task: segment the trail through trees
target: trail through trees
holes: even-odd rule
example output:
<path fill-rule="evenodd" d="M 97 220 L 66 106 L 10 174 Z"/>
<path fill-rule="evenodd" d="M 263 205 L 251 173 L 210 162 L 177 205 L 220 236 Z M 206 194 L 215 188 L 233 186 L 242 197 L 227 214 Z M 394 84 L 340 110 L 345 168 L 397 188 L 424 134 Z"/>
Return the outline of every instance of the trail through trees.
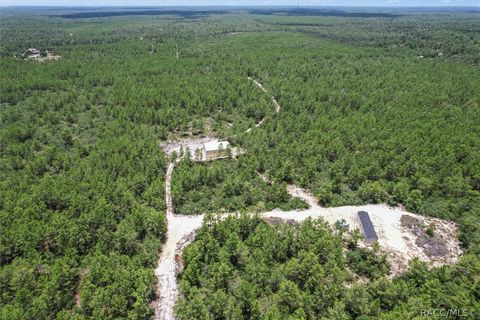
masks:
<path fill-rule="evenodd" d="M 173 309 L 178 293 L 176 277 L 177 269 L 178 265 L 176 260 L 181 254 L 182 249 L 189 244 L 188 236 L 202 225 L 203 215 L 195 216 L 175 216 L 171 192 L 171 182 L 173 170 L 178 160 L 173 162 L 168 163 L 165 181 L 165 197 L 167 209 L 167 220 L 168 224 L 167 239 L 162 251 L 155 273 L 158 279 L 157 299 L 155 309 L 155 320 L 174 320 Z"/>
<path fill-rule="evenodd" d="M 462 254 L 457 235 L 457 228 L 454 223 L 439 219 L 429 218 L 410 213 L 401 208 L 393 208 L 383 204 L 373 205 L 349 206 L 326 208 L 319 206 L 316 198 L 306 190 L 292 184 L 287 187 L 288 192 L 291 196 L 301 198 L 309 205 L 309 209 L 287 211 L 277 210 L 261 213 L 260 217 L 267 218 L 273 217 L 301 222 L 309 218 L 322 218 L 333 225 L 339 220 L 345 220 L 351 230 L 360 227 L 356 216 L 358 211 L 363 210 L 368 212 L 378 233 L 380 246 L 386 252 L 391 268 L 390 276 L 394 276 L 399 273 L 405 271 L 409 261 L 416 256 L 421 260 L 430 262 L 434 266 L 455 263 Z M 159 281 L 158 296 L 155 311 L 155 320 L 174 320 L 173 310 L 178 294 L 178 288 L 176 277 L 183 248 L 194 240 L 195 231 L 201 227 L 204 215 L 188 216 L 175 215 L 171 195 L 171 180 L 174 167 L 177 162 L 170 162 L 167 167 L 167 171 L 165 183 L 165 194 L 167 206 L 168 231 L 167 240 L 162 251 L 156 272 Z M 425 249 L 416 243 L 416 236 L 412 231 L 405 228 L 401 221 L 406 216 L 416 219 L 426 225 L 435 224 L 437 231 L 445 241 L 445 246 L 448 253 L 441 256 L 433 256 L 426 254 Z M 268 177 L 260 175 L 263 180 L 268 181 Z M 223 218 L 230 214 L 223 214 Z"/>
<path fill-rule="evenodd" d="M 375 205 L 347 206 L 331 208 L 321 207 L 315 197 L 307 191 L 291 183 L 286 189 L 291 196 L 301 198 L 309 205 L 309 209 L 288 211 L 274 210 L 259 214 L 264 218 L 278 218 L 300 222 L 310 218 L 322 218 L 333 225 L 340 220 L 345 220 L 351 230 L 360 227 L 357 217 L 357 212 L 363 210 L 368 212 L 378 233 L 380 246 L 387 254 L 391 268 L 390 276 L 394 276 L 399 273 L 405 271 L 409 260 L 415 257 L 428 262 L 435 266 L 454 263 L 462 253 L 457 235 L 457 228 L 454 223 L 438 219 L 424 217 L 410 213 L 401 208 L 393 208 L 383 204 Z M 176 277 L 181 261 L 182 250 L 194 239 L 195 231 L 201 227 L 204 215 L 190 216 L 175 215 L 171 191 L 171 180 L 175 165 L 180 161 L 181 157 L 168 163 L 165 181 L 165 196 L 168 226 L 167 240 L 164 246 L 155 272 L 158 279 L 158 287 L 157 300 L 155 304 L 155 320 L 174 320 L 174 307 L 178 294 L 178 288 Z M 441 256 L 433 256 L 426 254 L 425 248 L 419 246 L 416 240 L 417 236 L 402 225 L 402 217 L 410 217 L 422 222 L 426 225 L 435 224 L 438 232 L 445 241 L 444 245 L 448 253 Z M 200 147 L 205 141 L 209 141 L 213 138 L 206 138 L 193 141 L 173 142 L 162 145 L 168 155 L 186 148 L 193 150 Z M 264 92 L 268 92 L 259 82 L 248 76 L 250 80 Z M 276 113 L 280 112 L 280 105 L 272 95 L 272 100 L 276 108 Z M 268 181 L 268 176 L 260 175 L 263 180 Z M 264 121 L 265 117 L 255 126 L 259 127 Z M 244 132 L 249 132 L 253 128 L 249 128 Z"/>
<path fill-rule="evenodd" d="M 257 86 L 264 92 L 267 93 L 267 90 L 265 89 L 261 83 L 251 77 L 247 77 L 247 79 L 251 81 Z M 272 96 L 271 99 L 275 106 L 275 113 L 279 113 L 281 108 L 280 105 L 274 96 Z M 256 127 L 260 127 L 264 122 L 266 118 L 267 117 L 263 117 L 255 126 Z M 253 129 L 251 128 L 247 128 L 249 129 L 245 130 L 245 133 L 249 132 Z"/>

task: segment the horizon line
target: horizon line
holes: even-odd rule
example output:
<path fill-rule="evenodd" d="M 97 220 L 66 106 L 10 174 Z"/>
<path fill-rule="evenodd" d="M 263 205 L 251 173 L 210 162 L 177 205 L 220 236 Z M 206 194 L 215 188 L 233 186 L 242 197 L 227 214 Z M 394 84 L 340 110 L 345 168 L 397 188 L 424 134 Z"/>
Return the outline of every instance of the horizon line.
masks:
<path fill-rule="evenodd" d="M 276 8 L 274 7 L 293 8 L 471 8 L 480 9 L 480 5 L 476 6 L 474 5 L 465 5 L 459 4 L 455 5 L 447 4 L 443 5 L 439 4 L 433 5 L 371 5 L 367 4 L 363 5 L 302 5 L 298 6 L 297 4 L 277 4 L 279 5 L 271 4 L 260 5 L 254 4 L 231 4 L 217 5 L 207 4 L 185 5 L 172 4 L 156 5 L 87 5 L 32 5 L 21 4 L 19 5 L 4 5 L 0 4 L 0 8 L 16 8 L 20 7 L 35 8 L 110 8 L 151 8 L 174 7 L 182 8 L 203 7 L 221 8 L 224 7 L 242 8 L 261 7 Z"/>

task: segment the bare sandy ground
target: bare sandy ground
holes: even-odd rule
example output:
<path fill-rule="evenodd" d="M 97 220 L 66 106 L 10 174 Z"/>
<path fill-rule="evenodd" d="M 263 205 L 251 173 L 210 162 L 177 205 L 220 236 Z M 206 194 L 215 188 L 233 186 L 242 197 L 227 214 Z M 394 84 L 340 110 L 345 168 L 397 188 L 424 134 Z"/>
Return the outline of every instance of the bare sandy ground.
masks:
<path fill-rule="evenodd" d="M 379 238 L 379 243 L 382 250 L 387 253 L 388 260 L 392 267 L 390 276 L 393 276 L 401 272 L 405 271 L 409 260 L 416 257 L 431 264 L 433 266 L 455 263 L 462 254 L 458 237 L 458 231 L 456 225 L 452 222 L 445 221 L 440 219 L 430 218 L 411 213 L 399 207 L 390 207 L 384 204 L 353 206 L 349 206 L 326 208 L 319 206 L 315 198 L 308 192 L 294 185 L 290 185 L 287 190 L 292 196 L 301 198 L 309 204 L 310 209 L 284 212 L 280 210 L 275 210 L 260 214 L 264 217 L 276 217 L 284 219 L 291 219 L 300 222 L 308 218 L 322 218 L 332 224 L 339 220 L 344 219 L 349 226 L 349 230 L 360 229 L 360 224 L 357 217 L 357 212 L 362 210 L 368 212 Z M 448 254 L 441 257 L 434 257 L 426 255 L 424 248 L 420 247 L 415 243 L 416 235 L 410 230 L 402 226 L 400 220 L 403 215 L 413 216 L 428 225 L 433 222 L 436 231 L 445 241 L 448 248 Z"/>
<path fill-rule="evenodd" d="M 182 216 L 174 215 L 174 211 L 171 194 L 171 181 L 173 172 L 176 162 L 168 163 L 165 181 L 165 198 L 167 209 L 167 240 L 163 247 L 155 272 L 158 279 L 157 298 L 154 304 L 155 312 L 155 320 L 174 320 L 173 309 L 178 294 L 178 290 L 176 278 L 176 262 L 175 258 L 177 254 L 181 254 L 181 250 L 189 243 L 185 241 L 180 249 L 177 245 L 188 235 L 200 228 L 203 220 L 203 216 Z"/>
<path fill-rule="evenodd" d="M 203 138 L 188 139 L 174 140 L 169 140 L 161 144 L 161 146 L 167 155 L 172 155 L 175 151 L 179 155 L 182 149 L 185 153 L 187 149 L 189 149 L 193 157 L 197 149 L 201 150 L 204 143 L 218 141 L 218 139 L 213 137 L 205 137 Z"/>
<path fill-rule="evenodd" d="M 201 161 L 207 161 L 203 157 L 197 158 L 195 154 L 198 149 L 200 153 L 204 145 L 203 144 L 211 142 L 217 142 L 221 141 L 217 138 L 211 137 L 205 137 L 203 138 L 172 140 L 167 141 L 161 145 L 167 155 L 171 156 L 174 152 L 178 155 L 180 155 L 181 151 L 185 152 L 190 151 L 191 157 L 192 160 Z M 232 147 L 231 150 L 232 157 L 236 157 L 245 152 L 238 147 Z"/>
<path fill-rule="evenodd" d="M 309 218 L 322 218 L 332 224 L 339 220 L 345 220 L 351 230 L 361 228 L 356 213 L 361 210 L 367 211 L 378 234 L 380 247 L 386 254 L 391 267 L 390 277 L 406 270 L 409 260 L 415 257 L 427 262 L 434 266 L 455 263 L 462 254 L 458 240 L 456 225 L 451 222 L 421 216 L 408 212 L 401 208 L 393 208 L 383 204 L 326 208 L 319 206 L 316 198 L 309 192 L 295 185 L 290 185 L 286 188 L 290 195 L 303 199 L 309 204 L 309 209 L 288 211 L 277 210 L 261 213 L 261 217 L 273 217 L 301 222 Z M 177 268 L 176 257 L 180 256 L 183 250 L 194 238 L 194 231 L 201 227 L 203 220 L 203 215 L 195 216 L 182 216 L 174 215 L 171 194 L 171 179 L 175 163 L 170 163 L 167 168 L 165 187 L 167 210 L 168 231 L 167 240 L 164 246 L 155 272 L 159 282 L 157 300 L 154 304 L 156 320 L 174 320 L 173 310 L 178 294 L 178 289 L 176 280 Z M 400 219 L 405 215 L 415 217 L 426 224 L 435 223 L 436 230 L 447 243 L 448 253 L 440 257 L 432 257 L 425 254 L 424 248 L 419 247 L 415 242 L 416 238 L 412 231 L 402 226 Z M 264 181 L 269 181 L 265 175 L 259 174 Z M 232 214 L 223 214 L 221 218 L 227 217 Z M 197 142 L 192 142 L 191 146 L 195 146 Z"/>
<path fill-rule="evenodd" d="M 157 295 L 157 300 L 155 308 L 155 320 L 174 320 L 173 310 L 178 294 L 178 286 L 176 276 L 176 270 L 177 266 L 176 259 L 176 255 L 181 253 L 182 249 L 190 243 L 185 241 L 180 249 L 177 248 L 179 243 L 187 236 L 202 226 L 203 216 L 172 216 L 168 217 L 168 230 L 167 241 L 164 246 L 155 272 L 159 285 Z"/>
<path fill-rule="evenodd" d="M 48 61 L 54 60 L 54 61 L 58 60 L 62 58 L 60 55 L 56 55 L 48 54 L 47 56 L 43 57 L 41 57 L 33 59 L 35 61 L 42 63 Z"/>
<path fill-rule="evenodd" d="M 309 218 L 322 218 L 332 224 L 339 220 L 345 220 L 350 230 L 361 228 L 356 213 L 361 210 L 368 212 L 378 235 L 381 249 L 386 252 L 391 268 L 390 276 L 394 276 L 399 273 L 405 271 L 409 260 L 416 257 L 429 263 L 433 266 L 455 263 L 462 254 L 458 238 L 457 226 L 452 222 L 420 216 L 409 212 L 401 208 L 393 208 L 383 204 L 326 208 L 319 206 L 316 198 L 306 190 L 294 185 L 290 185 L 286 188 L 290 195 L 300 198 L 308 203 L 310 209 L 289 211 L 274 210 L 260 214 L 261 217 L 273 217 L 301 222 Z M 180 256 L 183 250 L 194 238 L 194 232 L 201 227 L 203 220 L 203 215 L 195 216 L 183 216 L 175 215 L 171 195 L 171 184 L 172 174 L 176 163 L 169 163 L 167 167 L 165 186 L 165 191 L 168 227 L 167 240 L 163 247 L 155 273 L 159 283 L 157 295 L 157 299 L 153 304 L 155 311 L 155 320 L 174 320 L 173 310 L 178 294 L 178 286 L 176 281 L 177 265 L 176 258 Z M 433 257 L 426 254 L 424 249 L 416 244 L 417 236 L 409 229 L 402 226 L 401 219 L 405 215 L 417 218 L 426 225 L 435 224 L 435 231 L 445 242 L 448 249 L 448 253 L 439 257 Z M 217 138 L 208 137 L 196 139 L 170 140 L 161 145 L 168 155 L 189 149 L 193 159 L 203 161 L 203 159 L 195 159 L 195 150 L 201 149 L 204 143 L 218 141 Z M 247 78 L 252 81 L 264 92 L 268 91 L 257 81 L 249 77 Z M 276 99 L 272 97 L 277 113 L 281 110 Z M 231 151 L 234 156 L 243 153 L 238 148 Z M 269 181 L 265 175 L 259 174 L 264 181 Z M 259 126 L 264 122 L 265 117 L 255 126 Z M 221 218 L 226 217 L 232 214 L 222 214 Z M 252 128 L 248 128 L 245 132 L 250 132 Z"/>

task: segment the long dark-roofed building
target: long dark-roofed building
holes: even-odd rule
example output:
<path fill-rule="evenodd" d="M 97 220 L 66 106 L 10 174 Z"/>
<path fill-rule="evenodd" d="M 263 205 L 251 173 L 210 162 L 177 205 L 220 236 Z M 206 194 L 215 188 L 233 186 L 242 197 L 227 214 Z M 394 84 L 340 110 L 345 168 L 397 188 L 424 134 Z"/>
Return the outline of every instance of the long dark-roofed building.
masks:
<path fill-rule="evenodd" d="M 377 235 L 372 222 L 367 211 L 360 211 L 359 210 L 358 215 L 360 222 L 361 228 L 365 238 L 365 242 L 368 244 L 372 244 L 378 241 L 378 235 Z"/>

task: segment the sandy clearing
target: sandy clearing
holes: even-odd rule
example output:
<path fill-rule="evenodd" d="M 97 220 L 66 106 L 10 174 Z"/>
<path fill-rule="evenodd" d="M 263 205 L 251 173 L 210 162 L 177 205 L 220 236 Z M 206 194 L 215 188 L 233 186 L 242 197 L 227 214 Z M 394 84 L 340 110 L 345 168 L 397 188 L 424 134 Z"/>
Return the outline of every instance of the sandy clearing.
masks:
<path fill-rule="evenodd" d="M 368 212 L 379 237 L 379 243 L 382 250 L 387 253 L 388 262 L 391 266 L 390 275 L 392 277 L 406 270 L 409 260 L 416 257 L 435 266 L 455 263 L 463 253 L 459 244 L 457 226 L 452 222 L 420 216 L 406 211 L 402 208 L 395 208 L 382 204 L 326 208 L 319 206 L 316 198 L 309 192 L 295 185 L 290 185 L 286 187 L 290 195 L 303 199 L 309 205 L 309 209 L 289 211 L 274 210 L 260 214 L 261 217 L 273 217 L 300 222 L 308 218 L 322 218 L 332 224 L 339 220 L 345 220 L 351 230 L 361 228 L 357 216 L 357 212 L 363 210 Z M 176 280 L 177 268 L 176 257 L 181 255 L 183 249 L 194 240 L 195 232 L 202 224 L 204 216 L 181 216 L 175 215 L 171 195 L 171 180 L 174 166 L 181 159 L 177 158 L 176 162 L 168 164 L 165 183 L 165 197 L 167 208 L 167 219 L 168 225 L 167 240 L 162 250 L 155 273 L 158 279 L 158 284 L 157 300 L 153 303 L 155 310 L 155 320 L 174 320 L 173 312 L 178 293 L 178 285 Z M 437 233 L 446 241 L 449 253 L 441 257 L 431 257 L 425 254 L 425 249 L 416 245 L 416 235 L 410 230 L 402 226 L 401 218 L 404 214 L 417 218 L 426 225 L 435 224 Z M 194 160 L 195 150 L 201 149 L 204 143 L 220 140 L 210 137 L 196 139 L 172 140 L 166 142 L 161 145 L 168 155 L 189 149 Z M 268 91 L 255 79 L 247 77 L 265 93 Z M 280 112 L 280 105 L 273 95 L 271 98 L 275 106 L 276 113 Z M 245 152 L 235 147 L 231 152 L 235 156 Z M 267 118 L 263 118 L 255 127 L 260 127 Z M 221 219 L 231 215 L 227 213 L 217 216 Z M 264 181 L 270 181 L 265 175 L 259 174 Z M 248 128 L 245 133 L 250 132 L 253 128 Z"/>
<path fill-rule="evenodd" d="M 278 209 L 259 214 L 265 218 L 278 218 L 300 222 L 310 218 L 322 218 L 331 224 L 344 219 L 349 226 L 350 231 L 360 227 L 356 212 L 363 210 L 368 212 L 378 234 L 380 247 L 386 254 L 391 267 L 390 276 L 392 277 L 406 270 L 409 260 L 415 257 L 427 262 L 434 266 L 455 263 L 462 254 L 457 236 L 457 226 L 451 222 L 421 216 L 408 212 L 401 208 L 395 208 L 382 204 L 326 208 L 319 206 L 315 197 L 309 192 L 295 185 L 288 185 L 287 190 L 291 196 L 300 198 L 308 203 L 309 208 L 304 210 L 283 211 Z M 153 304 L 155 308 L 155 320 L 174 320 L 173 312 L 178 293 L 178 285 L 176 280 L 177 266 L 176 258 L 181 255 L 183 249 L 194 240 L 195 232 L 202 225 L 204 216 L 183 216 L 175 215 L 171 195 L 171 177 L 176 163 L 168 163 L 165 183 L 168 229 L 167 240 L 164 246 L 155 272 L 159 283 L 156 302 Z M 436 226 L 436 231 L 446 240 L 449 251 L 447 255 L 440 257 L 430 257 L 425 254 L 424 249 L 417 246 L 415 241 L 416 237 L 411 231 L 401 225 L 401 218 L 404 214 L 417 218 L 427 225 L 433 222 Z M 220 219 L 236 214 L 227 213 L 216 216 Z M 268 177 L 259 173 L 260 177 L 265 181 L 269 181 Z M 189 146 L 195 146 L 198 141 L 193 141 Z"/>
<path fill-rule="evenodd" d="M 209 137 L 202 138 L 187 139 L 173 140 L 169 140 L 161 144 L 161 146 L 164 150 L 167 155 L 171 156 L 175 152 L 179 157 L 183 149 L 183 152 L 190 151 L 191 159 L 195 161 L 208 161 L 217 159 L 226 158 L 226 156 L 213 159 L 205 159 L 204 160 L 202 151 L 203 147 L 203 144 L 211 142 L 220 142 L 219 138 Z M 231 156 L 234 158 L 246 152 L 238 147 L 231 147 Z M 200 158 L 196 158 L 196 153 L 197 149 L 202 155 Z"/>
<path fill-rule="evenodd" d="M 199 149 L 200 151 L 202 148 L 204 143 L 219 141 L 217 138 L 211 137 L 206 137 L 202 138 L 187 139 L 175 140 L 169 140 L 161 144 L 161 146 L 167 155 L 172 155 L 175 151 L 179 155 L 181 150 L 186 151 L 187 149 L 191 151 L 192 157 L 195 153 L 195 150 Z"/>
<path fill-rule="evenodd" d="M 176 261 L 175 256 L 181 253 L 183 248 L 187 246 L 190 242 L 184 242 L 181 248 L 177 248 L 178 243 L 187 236 L 202 226 L 203 215 L 197 216 L 177 216 L 171 215 L 168 219 L 168 229 L 167 240 L 163 248 L 155 273 L 157 277 L 158 281 L 157 301 L 155 305 L 155 320 L 173 320 L 174 316 L 173 312 L 178 293 L 178 286 L 176 276 Z"/>
<path fill-rule="evenodd" d="M 294 185 L 290 185 L 287 189 L 292 196 L 301 198 L 309 204 L 310 208 L 305 210 L 288 211 L 274 210 L 260 214 L 263 217 L 273 217 L 285 219 L 291 219 L 300 222 L 308 218 L 322 218 L 333 225 L 336 221 L 344 219 L 349 226 L 350 231 L 357 228 L 360 229 L 360 224 L 357 217 L 357 212 L 362 210 L 368 212 L 379 237 L 379 244 L 382 250 L 386 252 L 389 262 L 393 266 L 390 275 L 393 276 L 406 270 L 409 260 L 415 257 L 427 262 L 433 266 L 455 263 L 462 254 L 459 241 L 457 236 L 458 232 L 456 225 L 452 222 L 417 215 L 398 207 L 390 207 L 385 204 L 334 207 L 330 208 L 326 208 L 319 206 L 314 196 L 307 191 Z M 415 242 L 416 236 L 409 230 L 403 227 L 400 220 L 403 215 L 408 215 L 421 220 L 427 225 L 433 222 L 436 226 L 436 230 L 447 243 L 449 250 L 447 255 L 440 257 L 430 257 L 425 254 L 424 248 L 419 247 Z"/>
<path fill-rule="evenodd" d="M 43 57 L 35 59 L 35 61 L 39 62 L 43 62 L 53 60 L 58 60 L 62 58 L 60 55 L 48 55 L 45 57 Z"/>

